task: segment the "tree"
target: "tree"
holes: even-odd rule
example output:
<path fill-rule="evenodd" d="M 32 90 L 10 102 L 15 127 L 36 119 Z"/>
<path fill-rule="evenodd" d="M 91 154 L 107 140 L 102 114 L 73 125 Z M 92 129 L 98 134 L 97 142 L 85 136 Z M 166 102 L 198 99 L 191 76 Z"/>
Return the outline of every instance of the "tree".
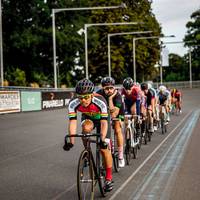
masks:
<path fill-rule="evenodd" d="M 186 28 L 188 29 L 184 39 L 185 43 L 185 46 L 189 46 L 187 47 L 191 48 L 192 62 L 192 70 L 193 80 L 200 80 L 200 9 L 197 10 L 191 14 L 191 21 L 190 21 L 186 24 Z M 187 42 L 187 41 L 192 41 L 188 43 Z"/>
<path fill-rule="evenodd" d="M 138 31 L 152 30 L 154 35 L 160 35 L 161 30 L 157 21 L 151 10 L 151 1 L 145 0 L 126 0 L 127 9 L 80 11 L 69 11 L 56 13 L 56 40 L 57 64 L 59 77 L 58 79 L 60 84 L 65 84 L 69 87 L 74 86 L 77 80 L 85 77 L 85 64 L 84 33 L 80 33 L 86 23 L 124 22 L 137 21 L 141 21 L 145 23 L 135 26 L 126 26 L 92 27 L 88 30 L 89 68 L 90 78 L 98 84 L 100 79 L 108 73 L 107 36 L 108 33 L 127 31 Z M 64 8 L 102 6 L 111 6 L 120 4 L 122 0 L 75 0 L 71 1 L 59 0 L 31 0 L 27 1 L 23 0 L 11 0 L 13 1 L 3 0 L 3 42 L 5 69 L 6 73 L 18 68 L 25 72 L 27 84 L 31 82 L 37 82 L 41 85 L 47 84 L 53 86 L 53 60 L 52 37 L 52 8 Z M 132 67 L 132 36 L 128 35 L 123 37 L 114 37 L 111 42 L 112 68 L 113 75 L 118 84 L 128 75 L 133 74 Z M 136 59 L 138 78 L 143 79 L 140 77 L 148 78 L 154 69 L 152 68 L 159 57 L 158 41 L 142 41 L 137 45 L 136 54 Z"/>
<path fill-rule="evenodd" d="M 187 59 L 186 57 L 182 57 L 176 54 L 169 54 L 169 66 L 163 68 L 163 79 L 166 81 L 182 81 L 189 80 L 188 73 L 188 66 Z"/>
<path fill-rule="evenodd" d="M 95 31 L 93 28 L 93 37 L 90 36 L 90 42 L 93 38 L 99 41 L 95 43 L 90 43 L 89 54 L 89 66 L 92 80 L 98 81 L 102 76 L 108 75 L 107 34 L 115 32 L 143 31 L 149 30 L 153 31 L 153 35 L 160 35 L 161 29 L 151 9 L 151 1 L 143 0 L 138 0 L 134 1 L 130 0 L 126 0 L 127 9 L 115 10 L 109 10 L 100 14 L 94 13 L 91 19 L 93 23 L 98 22 L 143 22 L 143 24 L 136 25 L 130 26 L 115 26 L 96 28 L 96 35 L 94 35 Z M 111 47 L 112 75 L 116 80 L 117 83 L 121 83 L 123 79 L 127 76 L 133 76 L 132 51 L 132 35 L 123 36 L 111 37 Z M 154 72 L 154 65 L 159 58 L 159 49 L 158 40 L 150 41 L 141 41 L 137 44 L 136 53 L 136 62 L 137 68 L 138 80 L 146 79 L 150 77 Z M 99 1 L 99 5 L 107 5 L 108 1 L 104 0 Z M 113 1 L 109 1 L 109 5 L 110 4 L 119 3 L 122 1 L 118 1 Z"/>

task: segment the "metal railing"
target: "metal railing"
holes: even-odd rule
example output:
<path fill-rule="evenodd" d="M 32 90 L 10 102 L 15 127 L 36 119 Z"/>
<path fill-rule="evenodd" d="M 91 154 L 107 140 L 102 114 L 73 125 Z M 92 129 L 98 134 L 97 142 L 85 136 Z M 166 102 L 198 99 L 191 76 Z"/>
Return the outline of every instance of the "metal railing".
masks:
<path fill-rule="evenodd" d="M 31 91 L 46 91 L 63 92 L 75 92 L 75 89 L 73 88 L 56 88 L 58 89 L 52 88 L 35 88 L 31 87 L 13 86 L 0 86 L 0 90 L 26 90 Z M 177 82 L 163 82 L 162 85 L 164 85 L 170 88 L 190 88 L 190 81 L 179 81 L 181 82 L 175 81 Z M 196 81 L 192 81 L 192 88 L 200 88 L 200 80 Z M 160 86 L 161 85 L 160 82 L 154 82 L 153 85 L 156 88 Z M 123 86 L 119 84 L 120 85 L 116 85 L 117 88 L 119 88 Z M 95 90 L 99 89 L 98 85 L 96 88 L 95 86 Z"/>
<path fill-rule="evenodd" d="M 179 89 L 183 88 L 181 89 L 186 88 L 190 88 L 190 86 L 193 88 L 200 88 L 200 82 L 199 80 L 197 81 L 192 81 L 192 85 L 191 86 L 190 83 L 190 81 L 182 81 L 178 82 L 180 81 L 172 82 L 163 82 L 162 85 L 164 85 L 170 88 L 181 88 Z M 161 86 L 160 82 L 156 83 L 154 81 L 153 85 L 156 89 L 160 84 Z"/>

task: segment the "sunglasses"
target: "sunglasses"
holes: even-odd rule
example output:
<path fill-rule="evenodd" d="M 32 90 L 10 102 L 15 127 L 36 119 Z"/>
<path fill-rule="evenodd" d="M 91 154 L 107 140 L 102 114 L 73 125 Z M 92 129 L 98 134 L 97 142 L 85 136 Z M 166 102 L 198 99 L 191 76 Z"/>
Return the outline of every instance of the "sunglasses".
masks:
<path fill-rule="evenodd" d="M 115 88 L 112 86 L 108 87 L 104 87 L 104 90 L 113 90 Z"/>
<path fill-rule="evenodd" d="M 86 100 L 90 98 L 92 96 L 89 94 L 85 95 L 77 95 L 77 97 L 81 100 L 85 99 Z"/>

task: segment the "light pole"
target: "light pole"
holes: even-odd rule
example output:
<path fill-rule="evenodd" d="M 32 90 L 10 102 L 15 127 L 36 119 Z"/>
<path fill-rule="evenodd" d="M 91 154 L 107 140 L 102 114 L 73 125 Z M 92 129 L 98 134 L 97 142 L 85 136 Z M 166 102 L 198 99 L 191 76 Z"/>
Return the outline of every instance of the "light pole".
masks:
<path fill-rule="evenodd" d="M 88 48 L 87 39 L 88 41 L 87 36 L 87 31 L 88 27 L 95 26 L 105 26 L 120 25 L 135 25 L 139 23 L 142 23 L 140 22 L 117 22 L 115 23 L 97 23 L 89 24 L 85 24 L 84 28 L 85 32 L 85 62 L 86 74 L 86 78 L 88 78 Z"/>
<path fill-rule="evenodd" d="M 57 88 L 57 66 L 56 62 L 57 64 L 56 57 L 56 39 L 55 22 L 55 14 L 59 12 L 68 11 L 75 11 L 92 10 L 98 10 L 111 9 L 124 8 L 127 6 L 123 3 L 120 5 L 116 6 L 100 7 L 91 7 L 75 8 L 66 8 L 56 9 L 52 9 L 52 28 L 53 44 L 53 58 L 54 74 L 54 88 L 58 89 Z"/>
<path fill-rule="evenodd" d="M 138 31 L 136 32 L 127 32 L 113 33 L 108 34 L 108 73 L 110 77 L 111 75 L 111 55 L 110 51 L 111 53 L 110 46 L 110 37 L 114 36 L 125 35 L 130 35 L 139 34 L 143 34 L 152 33 L 152 31 Z"/>
<path fill-rule="evenodd" d="M 0 76 L 1 80 L 1 85 L 2 87 L 4 82 L 4 78 L 3 63 L 3 44 L 2 29 L 2 11 L 1 0 L 0 1 L 0 68 L 1 78 Z"/>
<path fill-rule="evenodd" d="M 171 36 L 155 36 L 143 37 L 133 38 L 133 64 L 134 78 L 135 83 L 136 81 L 136 62 L 135 51 L 136 53 L 135 49 L 135 46 L 136 40 L 147 39 L 158 39 L 162 38 L 175 37 L 174 35 L 169 35 Z M 160 72 L 161 84 L 162 82 L 162 66 L 160 66 Z"/>

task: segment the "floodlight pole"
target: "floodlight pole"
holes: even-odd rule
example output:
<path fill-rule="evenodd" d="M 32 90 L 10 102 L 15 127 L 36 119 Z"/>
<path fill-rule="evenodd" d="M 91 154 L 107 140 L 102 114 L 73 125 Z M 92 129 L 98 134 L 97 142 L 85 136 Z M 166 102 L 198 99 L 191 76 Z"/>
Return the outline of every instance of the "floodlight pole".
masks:
<path fill-rule="evenodd" d="M 176 37 L 173 35 L 169 35 L 171 36 L 155 36 L 143 37 L 133 38 L 133 65 L 134 77 L 134 81 L 136 81 L 136 62 L 135 51 L 136 53 L 135 48 L 135 44 L 136 40 L 147 39 L 159 39 L 160 41 L 160 37 L 161 38 Z M 160 79 L 161 79 L 160 81 L 162 85 L 162 61 L 161 59 L 160 74 Z"/>
<path fill-rule="evenodd" d="M 128 35 L 141 34 L 145 34 L 152 33 L 152 31 L 139 31 L 135 32 L 128 32 L 112 33 L 108 34 L 108 72 L 110 77 L 111 75 L 111 55 L 110 51 L 111 53 L 110 46 L 110 38 L 113 36 Z M 133 48 L 135 47 L 134 45 Z"/>
<path fill-rule="evenodd" d="M 56 9 L 52 9 L 52 27 L 53 43 L 53 58 L 54 74 L 54 88 L 58 89 L 57 88 L 57 69 L 56 52 L 56 38 L 55 21 L 55 14 L 59 12 L 68 11 L 75 11 L 92 10 L 98 10 L 111 9 L 126 8 L 126 4 L 122 3 L 121 5 L 115 6 L 99 7 L 90 7 L 74 8 L 66 8 Z"/>
<path fill-rule="evenodd" d="M 1 78 L 0 76 L 1 80 L 1 84 L 2 88 L 4 84 L 4 77 L 3 62 L 3 44 L 2 29 L 2 11 L 1 0 L 0 1 L 0 68 Z"/>
<path fill-rule="evenodd" d="M 121 25 L 135 25 L 139 23 L 142 23 L 140 22 L 118 22 L 114 23 L 96 23 L 86 24 L 84 25 L 85 35 L 85 64 L 86 74 L 86 78 L 89 78 L 88 71 L 88 45 L 87 40 L 88 42 L 87 32 L 88 28 L 92 26 L 106 26 Z"/>

